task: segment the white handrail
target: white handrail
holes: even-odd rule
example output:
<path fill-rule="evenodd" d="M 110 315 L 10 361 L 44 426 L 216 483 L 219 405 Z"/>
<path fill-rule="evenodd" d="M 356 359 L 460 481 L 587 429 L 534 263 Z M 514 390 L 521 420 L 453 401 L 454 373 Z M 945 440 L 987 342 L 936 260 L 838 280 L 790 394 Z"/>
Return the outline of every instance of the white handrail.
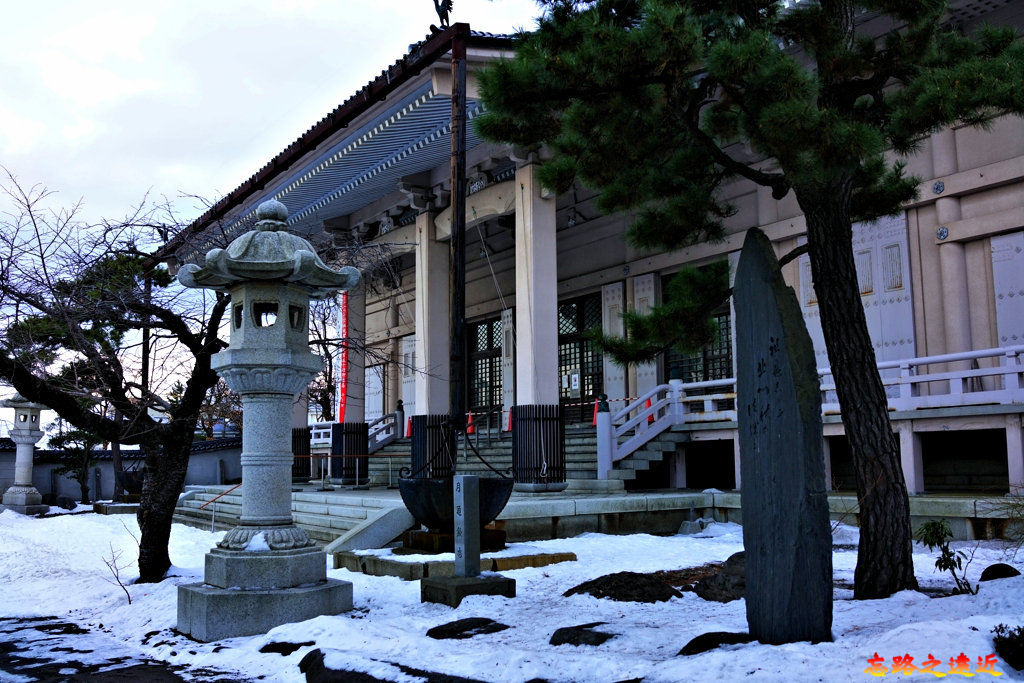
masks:
<path fill-rule="evenodd" d="M 898 396 L 888 398 L 890 410 L 906 411 L 930 408 L 988 404 L 1024 404 L 1024 345 L 1018 345 L 881 362 L 877 364 L 879 370 L 900 370 L 899 375 L 882 377 L 884 386 L 898 389 Z M 607 418 L 599 413 L 598 445 L 599 477 L 606 479 L 613 463 L 626 457 L 672 426 L 692 422 L 735 421 L 735 406 L 722 409 L 721 403 L 735 400 L 735 377 L 701 382 L 683 383 L 677 380 L 656 386 Z M 831 367 L 818 368 L 820 386 L 823 396 L 822 411 L 829 414 L 839 412 L 839 403 L 827 399 L 830 392 L 835 392 L 834 380 L 824 381 L 832 376 Z M 987 359 L 999 361 L 996 366 L 940 370 L 917 375 L 919 368 L 930 365 Z M 929 385 L 922 394 L 922 385 Z"/>

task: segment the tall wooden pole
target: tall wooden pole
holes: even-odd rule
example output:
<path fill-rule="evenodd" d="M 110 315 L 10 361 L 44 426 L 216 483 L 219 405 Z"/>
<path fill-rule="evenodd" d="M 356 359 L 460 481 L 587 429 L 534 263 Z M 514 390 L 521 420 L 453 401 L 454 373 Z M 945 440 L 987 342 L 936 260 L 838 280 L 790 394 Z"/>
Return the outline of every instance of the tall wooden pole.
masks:
<path fill-rule="evenodd" d="M 465 302 L 465 227 L 466 173 L 466 37 L 469 32 L 468 24 L 456 24 L 452 45 L 451 73 L 452 77 L 451 150 L 451 189 L 452 227 L 450 243 L 450 280 L 449 284 L 451 327 L 450 347 L 451 351 L 450 378 L 450 420 L 455 430 L 465 430 L 466 398 L 465 386 L 466 370 Z"/>

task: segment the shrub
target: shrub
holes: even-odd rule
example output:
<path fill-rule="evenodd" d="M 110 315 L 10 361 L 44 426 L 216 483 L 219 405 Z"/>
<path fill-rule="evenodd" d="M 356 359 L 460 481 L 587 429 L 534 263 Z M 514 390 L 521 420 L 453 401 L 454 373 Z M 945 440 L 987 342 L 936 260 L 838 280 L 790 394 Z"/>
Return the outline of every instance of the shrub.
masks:
<path fill-rule="evenodd" d="M 950 572 L 956 584 L 956 592 L 961 593 L 974 594 L 978 593 L 978 587 L 972 587 L 964 574 L 965 565 L 964 560 L 970 563 L 970 558 L 962 551 L 952 551 L 949 547 L 948 543 L 952 536 L 948 523 L 944 520 L 932 520 L 922 524 L 918 531 L 918 539 L 930 550 L 939 549 L 939 555 L 935 563 L 936 570 Z M 957 571 L 962 572 L 959 577 Z"/>
<path fill-rule="evenodd" d="M 1024 627 L 1020 626 L 1012 628 L 1004 624 L 999 624 L 993 629 L 995 650 L 1002 660 L 1017 670 L 1024 670 Z"/>

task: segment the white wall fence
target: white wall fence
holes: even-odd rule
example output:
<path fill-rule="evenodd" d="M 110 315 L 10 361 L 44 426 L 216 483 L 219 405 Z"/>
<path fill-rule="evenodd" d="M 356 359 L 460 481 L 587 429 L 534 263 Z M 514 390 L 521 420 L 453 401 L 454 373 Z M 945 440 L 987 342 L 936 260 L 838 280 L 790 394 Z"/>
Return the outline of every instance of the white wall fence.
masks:
<path fill-rule="evenodd" d="M 922 409 L 994 404 L 1024 404 L 1024 367 L 1021 363 L 1024 345 L 882 362 L 878 364 L 891 411 L 910 411 Z M 677 380 L 657 386 L 617 412 L 599 412 L 597 420 L 598 478 L 607 479 L 615 463 L 630 455 L 674 425 L 736 421 L 736 390 L 734 378 L 687 384 Z M 822 414 L 840 414 L 831 369 L 822 367 L 818 372 L 822 396 Z"/>

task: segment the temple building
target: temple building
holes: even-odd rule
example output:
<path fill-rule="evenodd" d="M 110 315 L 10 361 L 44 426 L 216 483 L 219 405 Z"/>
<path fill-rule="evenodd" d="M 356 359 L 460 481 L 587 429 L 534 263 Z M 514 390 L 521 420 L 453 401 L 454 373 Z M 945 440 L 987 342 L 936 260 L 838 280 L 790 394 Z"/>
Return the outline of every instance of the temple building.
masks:
<path fill-rule="evenodd" d="M 792 194 L 780 200 L 745 179 L 728 186 L 725 198 L 736 207 L 725 241 L 663 254 L 637 250 L 623 240 L 631 217 L 599 213 L 592 192 L 580 186 L 556 197 L 537 183 L 538 153 L 484 141 L 471 124 L 482 108 L 474 76 L 484 65 L 511 54 L 513 39 L 454 25 L 429 36 L 325 117 L 167 244 L 160 254 L 172 264 L 202 261 L 205 252 L 252 228 L 258 204 L 273 197 L 287 206 L 289 229 L 311 241 L 327 263 L 351 262 L 365 272 L 364 285 L 346 299 L 348 335 L 360 343 L 348 352 L 345 422 L 376 422 L 402 408 L 393 436 L 405 438 L 407 417 L 449 412 L 449 243 L 454 225 L 451 201 L 452 45 L 464 45 L 467 62 L 465 400 L 477 426 L 507 431 L 513 406 L 560 406 L 565 431 L 590 450 L 570 457 L 567 479 L 622 481 L 626 488 L 738 489 L 739 475 L 735 407 L 733 316 L 728 304 L 715 313 L 718 338 L 697 354 L 667 353 L 656 362 L 626 367 L 613 364 L 584 334 L 591 328 L 621 334 L 623 311 L 645 311 L 658 302 L 666 279 L 681 268 L 725 260 L 735 266 L 746 229 L 760 226 L 782 256 L 805 241 L 805 221 Z M 922 179 L 919 198 L 896 217 L 853 226 L 854 243 L 862 298 L 900 444 L 904 472 L 910 494 L 1003 494 L 1024 487 L 1024 377 L 1024 120 L 1006 117 L 993 120 L 988 130 L 967 127 L 944 130 L 923 141 L 907 171 Z M 821 376 L 828 477 L 836 490 L 853 490 L 853 470 L 825 353 L 807 255 L 784 266 L 785 279 L 794 287 L 814 344 Z M 954 1 L 951 19 L 968 29 L 982 22 L 1024 25 L 1021 3 Z M 594 432 L 595 401 L 606 394 L 614 428 L 602 445 Z M 597 452 L 603 448 L 611 469 L 600 467 Z"/>

